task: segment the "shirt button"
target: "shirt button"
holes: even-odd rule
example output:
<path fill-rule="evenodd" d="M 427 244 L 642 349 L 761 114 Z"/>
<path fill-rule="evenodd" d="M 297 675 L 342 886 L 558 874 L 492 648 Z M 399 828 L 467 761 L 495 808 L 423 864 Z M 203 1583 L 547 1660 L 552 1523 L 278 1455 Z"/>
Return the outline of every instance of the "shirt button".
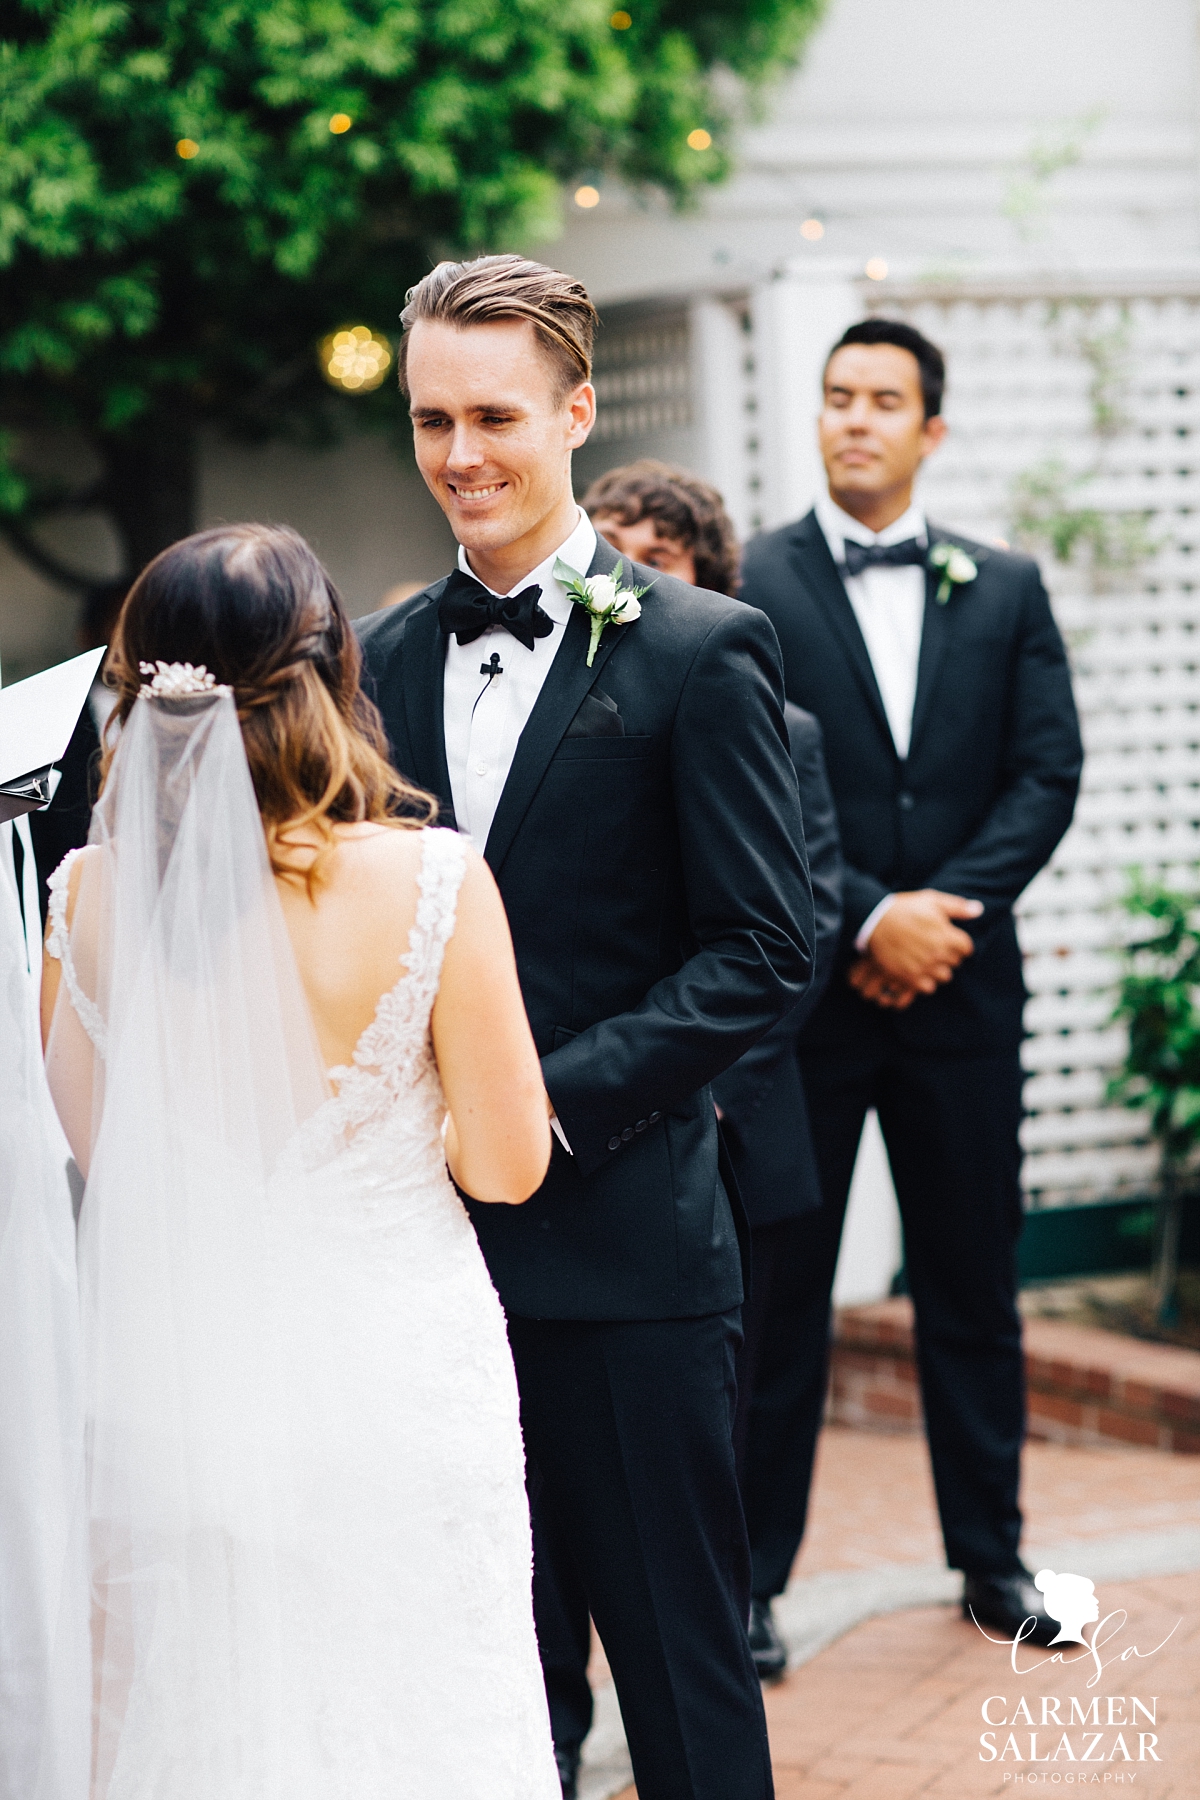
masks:
<path fill-rule="evenodd" d="M 618 1136 L 613 1136 L 608 1142 L 608 1146 L 609 1151 L 616 1151 L 621 1147 L 622 1139 Z"/>
<path fill-rule="evenodd" d="M 901 793 L 898 797 L 898 805 L 901 810 L 908 811 L 914 810 L 915 802 L 915 798 L 911 793 L 906 791 Z"/>
<path fill-rule="evenodd" d="M 477 775 L 482 776 L 486 775 L 489 766 L 484 762 L 480 761 L 476 766 L 476 771 Z"/>
<path fill-rule="evenodd" d="M 633 1127 L 626 1127 L 621 1134 L 621 1141 L 626 1142 L 631 1140 L 634 1134 Z"/>

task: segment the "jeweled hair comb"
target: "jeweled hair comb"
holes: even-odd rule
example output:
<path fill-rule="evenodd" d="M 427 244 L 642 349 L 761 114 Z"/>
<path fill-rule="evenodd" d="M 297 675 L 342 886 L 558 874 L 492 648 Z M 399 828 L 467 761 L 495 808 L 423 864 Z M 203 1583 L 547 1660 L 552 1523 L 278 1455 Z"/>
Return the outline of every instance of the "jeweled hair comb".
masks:
<path fill-rule="evenodd" d="M 232 694 L 232 687 L 217 683 L 212 673 L 203 665 L 194 666 L 190 663 L 168 663 L 160 660 L 154 663 L 143 661 L 139 663 L 139 672 L 152 678 L 148 683 L 143 683 L 139 689 L 139 698 L 164 700 L 206 695 L 215 697 Z"/>

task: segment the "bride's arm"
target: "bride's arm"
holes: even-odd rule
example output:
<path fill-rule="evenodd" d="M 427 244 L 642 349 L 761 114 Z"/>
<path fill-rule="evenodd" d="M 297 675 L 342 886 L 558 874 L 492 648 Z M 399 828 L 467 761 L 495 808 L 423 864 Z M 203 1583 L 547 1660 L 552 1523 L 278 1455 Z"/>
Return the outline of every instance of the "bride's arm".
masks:
<path fill-rule="evenodd" d="M 47 1078 L 54 1104 L 77 1165 L 86 1177 L 89 1164 L 92 1136 L 92 1111 L 95 1075 L 95 1049 L 67 993 L 63 991 L 63 968 L 58 949 L 50 948 L 56 937 L 53 912 L 47 924 L 41 987 L 41 1026 Z M 95 851 L 87 848 L 75 858 L 69 871 L 65 920 L 67 933 L 74 932 L 84 870 Z M 87 928 L 75 933 L 74 951 L 82 952 L 89 971 L 94 960 L 93 904 L 84 923 Z"/>
<path fill-rule="evenodd" d="M 471 852 L 459 895 L 454 933 L 446 948 L 440 988 L 431 1019 L 434 1049 L 450 1115 L 446 1138 L 447 1161 L 454 1180 L 463 1191 L 479 1201 L 520 1204 L 540 1187 L 549 1164 L 550 1140 L 547 1097 L 518 982 L 507 918 L 491 873 L 481 858 Z"/>

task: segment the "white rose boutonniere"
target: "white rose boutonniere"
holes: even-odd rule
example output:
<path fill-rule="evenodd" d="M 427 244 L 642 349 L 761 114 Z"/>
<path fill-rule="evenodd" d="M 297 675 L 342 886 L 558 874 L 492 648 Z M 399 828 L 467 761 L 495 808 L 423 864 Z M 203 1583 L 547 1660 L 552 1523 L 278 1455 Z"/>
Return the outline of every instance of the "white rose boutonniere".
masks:
<path fill-rule="evenodd" d="M 604 630 L 610 624 L 626 625 L 635 621 L 641 614 L 640 596 L 648 590 L 644 587 L 635 588 L 622 586 L 623 564 L 620 560 L 611 573 L 582 577 L 559 560 L 554 567 L 555 578 L 561 582 L 570 599 L 584 608 L 590 619 L 590 640 L 586 666 L 591 667 Z"/>
<path fill-rule="evenodd" d="M 939 604 L 946 605 L 954 587 L 966 585 L 975 580 L 978 574 L 977 564 L 965 550 L 947 542 L 939 542 L 929 551 L 929 563 L 933 568 L 941 570 L 941 578 L 935 597 Z"/>

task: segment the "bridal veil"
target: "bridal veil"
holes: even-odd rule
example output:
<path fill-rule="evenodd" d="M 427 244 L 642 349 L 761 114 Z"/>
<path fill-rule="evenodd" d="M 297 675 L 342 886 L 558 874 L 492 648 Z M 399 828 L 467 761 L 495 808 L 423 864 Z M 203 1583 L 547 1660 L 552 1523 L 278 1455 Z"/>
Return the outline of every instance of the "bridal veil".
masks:
<path fill-rule="evenodd" d="M 286 1550 L 290 1463 L 276 1398 L 288 1354 L 269 1304 L 279 1217 L 305 1173 L 294 1155 L 282 1174 L 280 1156 L 329 1091 L 283 919 L 231 692 L 171 693 L 169 680 L 136 702 L 125 724 L 86 848 L 53 884 L 50 945 L 64 966 L 47 1052 L 47 1076 L 76 1160 L 86 1173 L 78 1242 L 93 1689 L 90 1786 L 47 1757 L 36 1800 L 164 1800 L 200 1792 L 277 1800 L 281 1665 L 277 1562 Z M 206 1769 L 179 1766 L 172 1747 L 205 1744 Z"/>
<path fill-rule="evenodd" d="M 83 1449 L 79 1328 L 68 1147 L 45 1088 L 35 996 L 11 853 L 12 824 L 0 826 L 0 1222 L 0 1800 L 27 1800 L 37 1792 L 73 1797 L 86 1793 L 90 1747 L 86 1575 L 81 1513 Z M 38 955 L 36 883 L 26 883 L 25 900 L 33 956 Z"/>

